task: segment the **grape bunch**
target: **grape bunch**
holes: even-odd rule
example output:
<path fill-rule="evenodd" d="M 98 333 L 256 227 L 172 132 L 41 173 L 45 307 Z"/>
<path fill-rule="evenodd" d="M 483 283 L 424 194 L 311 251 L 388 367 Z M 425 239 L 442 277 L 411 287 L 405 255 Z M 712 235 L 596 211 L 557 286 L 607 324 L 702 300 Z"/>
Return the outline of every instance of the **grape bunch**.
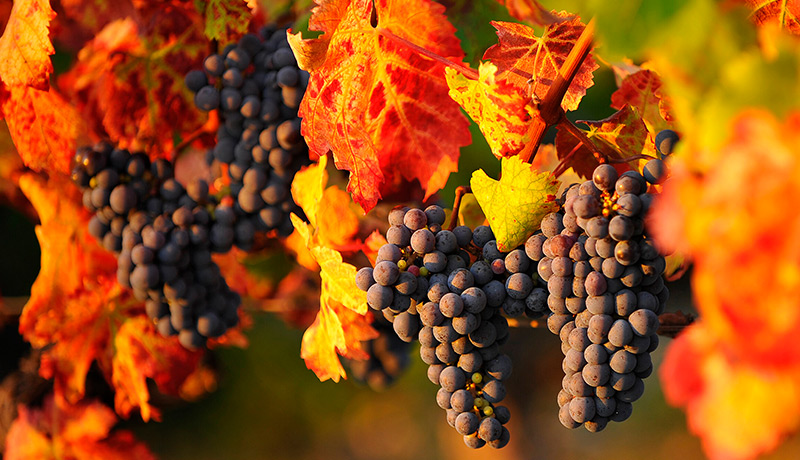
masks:
<path fill-rule="evenodd" d="M 211 253 L 229 251 L 233 243 L 252 241 L 252 229 L 247 221 L 238 222 L 232 207 L 217 203 L 204 180 L 195 180 L 185 189 L 174 177 L 171 163 L 162 159 L 151 162 L 147 155 L 116 148 L 103 141 L 92 147 L 80 147 L 75 154 L 72 180 L 82 189 L 84 206 L 94 214 L 87 229 L 105 248 L 118 254 L 117 280 L 121 285 L 132 288 L 134 296 L 145 303 L 146 311 L 163 336 L 178 335 L 180 343 L 188 348 L 196 348 L 204 345 L 207 338 L 217 337 L 238 323 L 239 295 L 230 290 L 218 267 L 211 259 Z"/>
<path fill-rule="evenodd" d="M 380 333 L 376 338 L 363 342 L 364 351 L 371 355 L 368 360 L 351 360 L 350 365 L 351 374 L 355 380 L 366 384 L 376 391 L 385 389 L 397 379 L 410 364 L 409 353 L 411 349 L 411 344 L 400 339 L 394 332 L 391 323 L 381 316 L 376 316 L 372 326 Z"/>
<path fill-rule="evenodd" d="M 666 167 L 660 159 L 653 159 L 644 166 L 644 175 L 631 171 L 619 175 L 613 166 L 604 163 L 594 170 L 592 180 L 571 186 L 562 196 L 563 210 L 545 215 L 540 226 L 541 230 L 526 241 L 526 253 L 536 262 L 539 276 L 548 283 L 547 304 L 551 312 L 547 327 L 562 340 L 564 380 L 558 397 L 560 422 L 571 429 L 583 425 L 591 432 L 603 430 L 609 421 L 624 421 L 631 415 L 633 402 L 641 397 L 644 391 L 644 380 L 653 370 L 650 354 L 658 345 L 659 315 L 664 312 L 669 293 L 662 277 L 667 264 L 645 233 L 644 219 L 652 201 L 647 184 L 660 184 L 666 178 Z"/>
<path fill-rule="evenodd" d="M 253 221 L 257 231 L 276 230 L 279 236 L 287 236 L 294 230 L 288 215 L 292 212 L 302 216 L 302 211 L 292 200 L 290 188 L 293 177 L 300 168 L 310 163 L 307 145 L 301 135 L 301 120 L 298 116 L 298 109 L 308 83 L 309 74 L 299 68 L 287 41 L 285 29 L 265 27 L 258 34 L 246 34 L 236 43 L 228 45 L 221 53 L 208 56 L 204 61 L 203 70 L 192 70 L 186 74 L 185 83 L 194 94 L 195 106 L 204 111 L 219 110 L 221 125 L 217 133 L 217 140 L 209 159 L 226 165 L 235 207 Z"/>
<path fill-rule="evenodd" d="M 405 341 L 419 340 L 421 358 L 429 366 L 428 378 L 440 387 L 436 397 L 438 405 L 447 411 L 447 422 L 460 433 L 469 447 L 478 448 L 487 444 L 496 448 L 506 446 L 510 435 L 504 424 L 510 419 L 509 409 L 498 404 L 505 398 L 506 390 L 503 381 L 510 376 L 512 369 L 511 358 L 499 350 L 509 337 L 508 321 L 503 314 L 513 317 L 524 314 L 533 318 L 542 317 L 547 310 L 547 292 L 536 274 L 535 267 L 522 247 L 506 254 L 500 251 L 490 227 L 481 225 L 473 230 L 465 226 L 443 229 L 445 214 L 441 207 L 433 205 L 425 209 L 395 208 L 388 216 L 390 227 L 386 233 L 387 243 L 379 249 L 374 267 L 364 267 L 357 272 L 356 285 L 367 293 L 368 305 L 389 320 L 398 336 Z"/>

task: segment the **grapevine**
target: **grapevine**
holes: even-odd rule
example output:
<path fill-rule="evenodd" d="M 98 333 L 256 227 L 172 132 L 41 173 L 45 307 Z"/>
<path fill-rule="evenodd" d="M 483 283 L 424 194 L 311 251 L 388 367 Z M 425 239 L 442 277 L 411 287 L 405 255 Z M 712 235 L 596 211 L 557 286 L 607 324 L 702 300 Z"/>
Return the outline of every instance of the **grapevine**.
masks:
<path fill-rule="evenodd" d="M 224 394 L 231 346 L 262 355 L 245 366 L 258 375 L 264 400 L 323 413 L 339 403 L 321 394 L 370 389 L 389 395 L 373 422 L 353 402 L 324 437 L 360 451 L 355 456 L 388 458 L 401 445 L 403 458 L 502 449 L 505 455 L 527 457 L 533 442 L 559 444 L 543 452 L 566 450 L 571 429 L 584 428 L 589 445 L 618 444 L 615 432 L 663 428 L 647 421 L 657 400 L 685 411 L 688 431 L 700 438 L 702 455 L 714 459 L 752 459 L 777 449 L 793 459 L 791 437 L 800 425 L 800 352 L 793 334 L 800 323 L 795 293 L 800 285 L 796 214 L 785 208 L 800 197 L 799 10 L 792 2 L 683 2 L 662 9 L 654 2 L 569 2 L 553 10 L 550 1 L 321 0 L 121 2 L 113 7 L 81 1 L 15 0 L 0 10 L 0 253 L 31 252 L 0 271 L 0 340 L 8 350 L 0 366 L 0 453 L 6 458 L 166 458 L 176 454 L 154 437 L 151 420 L 167 420 Z M 282 358 L 299 350 L 304 376 L 340 384 L 320 387 L 311 398 L 285 379 L 294 373 Z M 295 415 L 282 414 L 268 443 L 309 431 L 292 427 Z M 229 455 L 224 445 L 203 452 L 204 440 L 192 446 L 201 455 Z M 403 392 L 419 381 L 420 404 Z M 438 445 L 418 440 L 430 427 Z M 235 455 L 263 456 L 258 446 Z M 526 410 L 546 398 L 549 409 Z M 440 417 L 421 417 L 430 406 Z"/>

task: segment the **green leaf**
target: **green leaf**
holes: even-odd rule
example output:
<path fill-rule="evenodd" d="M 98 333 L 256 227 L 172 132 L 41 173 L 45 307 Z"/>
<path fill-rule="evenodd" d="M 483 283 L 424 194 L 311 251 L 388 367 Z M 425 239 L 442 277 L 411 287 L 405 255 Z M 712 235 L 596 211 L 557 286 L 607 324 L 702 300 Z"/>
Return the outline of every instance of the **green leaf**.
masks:
<path fill-rule="evenodd" d="M 557 209 L 555 198 L 559 182 L 548 172 L 540 173 L 516 157 L 501 160 L 502 175 L 499 181 L 492 179 L 482 170 L 475 171 L 470 182 L 472 190 L 487 218 L 496 238 L 498 249 L 504 252 L 511 251 L 526 240 L 538 227 L 544 215 Z"/>
<path fill-rule="evenodd" d="M 194 0 L 195 9 L 205 18 L 205 25 L 204 34 L 208 39 L 224 41 L 228 36 L 228 29 L 234 33 L 241 34 L 247 32 L 248 26 L 252 16 L 251 12 L 244 0 Z"/>

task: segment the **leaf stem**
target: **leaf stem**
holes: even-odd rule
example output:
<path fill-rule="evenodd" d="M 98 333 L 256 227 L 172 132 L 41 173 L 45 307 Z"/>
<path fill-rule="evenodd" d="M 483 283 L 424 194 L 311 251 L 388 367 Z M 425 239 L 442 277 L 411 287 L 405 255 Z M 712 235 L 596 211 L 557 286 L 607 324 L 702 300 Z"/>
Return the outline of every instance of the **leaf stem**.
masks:
<path fill-rule="evenodd" d="M 464 195 L 471 192 L 471 188 L 468 186 L 458 186 L 455 191 L 454 203 L 449 225 L 448 226 L 448 230 L 452 231 L 457 225 L 459 211 L 461 202 Z"/>
<path fill-rule="evenodd" d="M 398 36 L 387 29 L 380 27 L 376 27 L 375 30 L 382 36 L 400 45 L 410 49 L 418 53 L 419 54 L 458 70 L 468 78 L 475 80 L 479 80 L 479 75 L 477 71 L 461 64 L 452 61 L 435 53 L 417 45 L 403 38 Z"/>

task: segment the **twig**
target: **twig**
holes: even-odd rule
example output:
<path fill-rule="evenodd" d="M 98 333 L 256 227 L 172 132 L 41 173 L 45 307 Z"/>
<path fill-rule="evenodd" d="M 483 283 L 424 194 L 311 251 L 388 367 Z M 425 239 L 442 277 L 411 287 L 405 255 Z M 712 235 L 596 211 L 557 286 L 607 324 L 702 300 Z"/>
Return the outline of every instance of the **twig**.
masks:
<path fill-rule="evenodd" d="M 452 61 L 435 53 L 417 45 L 403 38 L 396 35 L 387 29 L 380 27 L 376 27 L 375 30 L 382 36 L 400 45 L 411 49 L 419 54 L 458 70 L 468 78 L 475 80 L 479 80 L 479 73 L 475 70 L 458 63 Z"/>
<path fill-rule="evenodd" d="M 581 65 L 591 50 L 594 34 L 595 20 L 591 19 L 584 29 L 559 70 L 555 80 L 550 87 L 538 108 L 538 115 L 532 121 L 527 133 L 529 142 L 519 155 L 524 162 L 531 162 L 548 127 L 558 124 L 564 119 L 564 113 L 560 105 L 571 83 L 575 77 Z"/>
<path fill-rule="evenodd" d="M 664 313 L 659 316 L 660 326 L 657 332 L 660 335 L 674 338 L 682 332 L 687 327 L 693 323 L 696 318 L 691 314 L 687 314 L 681 311 Z"/>
<path fill-rule="evenodd" d="M 456 189 L 454 203 L 449 225 L 448 226 L 448 230 L 452 231 L 456 227 L 458 219 L 458 216 L 462 199 L 464 195 L 471 192 L 471 188 L 468 186 L 458 186 Z"/>

